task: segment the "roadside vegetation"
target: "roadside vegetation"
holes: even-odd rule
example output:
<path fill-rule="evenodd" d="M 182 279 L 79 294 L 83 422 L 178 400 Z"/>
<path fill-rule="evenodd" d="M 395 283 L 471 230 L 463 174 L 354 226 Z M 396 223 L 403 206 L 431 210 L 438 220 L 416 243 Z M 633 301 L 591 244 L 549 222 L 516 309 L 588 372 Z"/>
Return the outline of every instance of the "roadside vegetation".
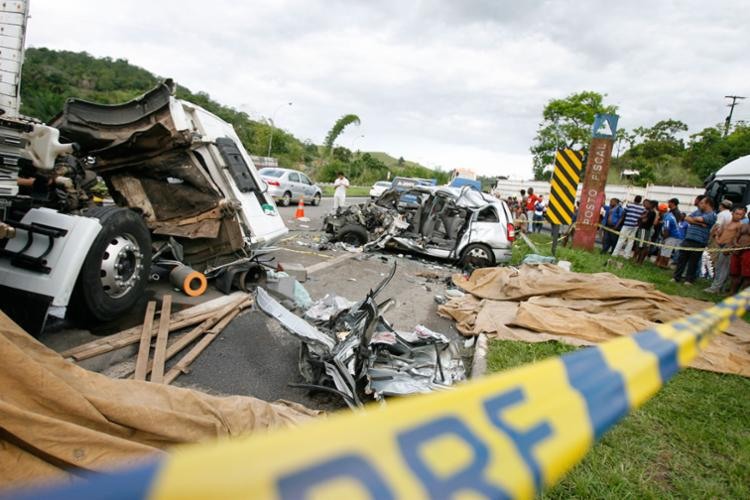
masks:
<path fill-rule="evenodd" d="M 543 494 L 544 498 L 750 498 L 750 392 L 750 380 L 743 377 L 686 369 L 673 378 L 654 398 L 611 429 L 578 466 L 557 485 Z M 623 278 L 637 279 L 655 284 L 657 289 L 671 294 L 716 301 L 717 297 L 703 292 L 700 283 L 690 288 L 668 282 L 671 274 L 648 263 L 636 266 L 622 260 L 577 250 L 558 248 L 558 257 L 572 262 L 572 270 L 579 272 L 609 272 Z M 556 342 L 529 344 L 521 342 L 496 340 L 489 343 L 488 370 L 495 372 L 571 351 L 576 348 Z M 531 239 L 539 246 L 539 252 L 549 256 L 550 238 L 545 235 L 532 235 Z M 514 247 L 513 263 L 518 264 L 531 250 L 520 240 Z"/>
<path fill-rule="evenodd" d="M 350 186 L 347 190 L 347 198 L 354 197 L 369 197 L 370 186 Z M 331 185 L 325 185 L 321 187 L 324 197 L 332 197 L 334 193 L 334 187 Z"/>
<path fill-rule="evenodd" d="M 617 129 L 608 183 L 626 184 L 630 181 L 620 176 L 626 171 L 637 171 L 638 175 L 628 177 L 633 184 L 643 186 L 650 184 L 681 186 L 700 186 L 705 178 L 729 162 L 741 156 L 750 154 L 750 124 L 740 121 L 734 122 L 725 137 L 724 123 L 690 133 L 687 123 L 666 117 L 653 124 L 643 124 L 630 130 L 621 127 Z M 589 145 L 595 113 L 617 113 L 617 106 L 605 104 L 605 95 L 590 91 L 584 91 L 571 94 L 565 98 L 550 100 L 543 110 L 543 116 L 530 150 L 534 157 L 534 173 L 536 179 L 549 179 L 551 172 L 548 167 L 553 165 L 555 151 L 559 148 L 585 149 Z"/>

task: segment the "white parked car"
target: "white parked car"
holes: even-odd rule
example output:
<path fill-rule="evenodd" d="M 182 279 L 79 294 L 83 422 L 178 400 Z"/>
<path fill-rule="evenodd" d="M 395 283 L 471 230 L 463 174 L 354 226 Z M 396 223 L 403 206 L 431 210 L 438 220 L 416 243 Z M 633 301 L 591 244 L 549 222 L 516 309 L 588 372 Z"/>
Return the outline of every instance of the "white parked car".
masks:
<path fill-rule="evenodd" d="M 369 197 L 373 200 L 379 197 L 388 189 L 392 186 L 392 181 L 378 181 L 372 186 L 369 192 Z"/>
<path fill-rule="evenodd" d="M 262 168 L 259 173 L 268 186 L 268 194 L 272 196 L 275 200 L 279 200 L 283 206 L 289 206 L 292 201 L 297 201 L 301 198 L 307 203 L 317 206 L 320 202 L 322 195 L 322 190 L 315 184 L 303 173 L 295 170 L 283 168 Z"/>

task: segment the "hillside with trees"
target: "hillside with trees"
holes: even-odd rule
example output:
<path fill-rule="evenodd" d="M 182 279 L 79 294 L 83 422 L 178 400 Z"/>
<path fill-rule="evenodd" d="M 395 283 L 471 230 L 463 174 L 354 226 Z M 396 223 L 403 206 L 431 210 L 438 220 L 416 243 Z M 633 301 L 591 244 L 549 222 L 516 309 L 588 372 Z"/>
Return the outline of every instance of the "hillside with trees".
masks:
<path fill-rule="evenodd" d="M 702 186 L 704 179 L 730 161 L 750 153 L 750 124 L 738 120 L 724 135 L 724 123 L 690 134 L 688 125 L 678 120 L 666 118 L 650 126 L 640 126 L 628 131 L 622 128 L 617 130 L 609 179 L 610 183 L 631 183 L 642 186 L 653 184 L 681 186 Z M 549 179 L 555 151 L 560 148 L 584 149 L 588 146 L 595 114 L 617 112 L 617 107 L 603 103 L 606 96 L 590 91 L 584 91 L 559 99 L 550 100 L 543 110 L 543 119 L 530 150 L 534 157 L 534 173 L 536 179 Z M 620 177 L 627 171 L 638 171 L 637 175 L 625 178 Z"/>
<path fill-rule="evenodd" d="M 22 104 L 21 113 L 47 122 L 61 111 L 67 99 L 73 97 L 106 104 L 122 103 L 143 94 L 164 79 L 123 59 L 96 58 L 84 52 L 57 51 L 44 48 L 28 48 L 26 54 L 23 69 L 21 91 Z M 379 152 L 374 154 L 355 152 L 335 144 L 335 139 L 343 129 L 336 131 L 338 121 L 327 134 L 323 145 L 316 144 L 310 139 L 302 141 L 286 131 L 273 127 L 269 120 L 252 120 L 246 113 L 216 102 L 205 92 L 194 92 L 178 84 L 177 97 L 197 104 L 232 124 L 243 144 L 250 154 L 261 156 L 267 155 L 270 136 L 273 132 L 271 156 L 278 158 L 280 166 L 301 169 L 320 182 L 333 181 L 336 171 L 344 171 L 354 184 L 367 184 L 390 176 L 403 175 L 447 179 L 447 174 L 434 171 L 412 162 L 402 164 L 381 161 Z"/>

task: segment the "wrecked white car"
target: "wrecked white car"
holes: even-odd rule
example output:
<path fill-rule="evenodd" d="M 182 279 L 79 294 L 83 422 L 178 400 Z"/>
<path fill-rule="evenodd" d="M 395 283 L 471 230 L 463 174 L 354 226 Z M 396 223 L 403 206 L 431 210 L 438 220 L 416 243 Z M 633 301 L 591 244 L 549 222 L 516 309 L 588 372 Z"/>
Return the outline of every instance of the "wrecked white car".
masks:
<path fill-rule="evenodd" d="M 377 201 L 350 206 L 328 215 L 324 220 L 324 230 L 338 241 L 368 249 L 379 248 L 394 248 L 480 267 L 492 266 L 510 261 L 515 232 L 510 212 L 505 202 L 470 188 L 416 186 L 408 192 L 420 202 L 413 205 L 398 203 L 404 193 L 393 190 L 386 191 Z"/>
<path fill-rule="evenodd" d="M 377 303 L 375 298 L 390 282 L 396 271 L 395 264 L 387 277 L 362 300 L 353 304 L 339 297 L 327 297 L 319 305 L 328 299 L 332 313 L 324 318 L 308 310 L 306 316 L 318 318 L 313 325 L 285 308 L 261 288 L 257 288 L 256 303 L 265 313 L 279 321 L 284 328 L 301 341 L 299 368 L 306 384 L 289 384 L 296 387 L 330 392 L 339 395 L 351 409 L 363 406 L 366 396 L 381 400 L 388 396 L 402 396 L 448 389 L 465 379 L 465 369 L 457 345 L 444 335 L 417 324 L 412 332 L 396 331 L 382 315 L 394 304 L 393 298 Z"/>

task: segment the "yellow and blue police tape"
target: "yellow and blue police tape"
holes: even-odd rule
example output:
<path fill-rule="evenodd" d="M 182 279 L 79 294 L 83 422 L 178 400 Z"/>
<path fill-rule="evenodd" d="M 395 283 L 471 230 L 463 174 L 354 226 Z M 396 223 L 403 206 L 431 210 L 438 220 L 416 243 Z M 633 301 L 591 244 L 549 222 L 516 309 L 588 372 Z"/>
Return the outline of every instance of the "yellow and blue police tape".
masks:
<path fill-rule="evenodd" d="M 397 400 L 356 414 L 339 414 L 295 428 L 213 443 L 180 447 L 166 458 L 118 473 L 102 474 L 55 489 L 29 491 L 20 498 L 144 498 L 160 500 L 192 498 L 232 499 L 237 498 L 378 498 L 445 498 L 460 493 L 492 498 L 529 498 L 560 480 L 579 461 L 607 429 L 652 397 L 680 368 L 689 365 L 714 332 L 726 328 L 732 320 L 744 314 L 750 300 L 750 289 L 686 318 L 604 343 L 469 382 L 453 390 Z"/>

